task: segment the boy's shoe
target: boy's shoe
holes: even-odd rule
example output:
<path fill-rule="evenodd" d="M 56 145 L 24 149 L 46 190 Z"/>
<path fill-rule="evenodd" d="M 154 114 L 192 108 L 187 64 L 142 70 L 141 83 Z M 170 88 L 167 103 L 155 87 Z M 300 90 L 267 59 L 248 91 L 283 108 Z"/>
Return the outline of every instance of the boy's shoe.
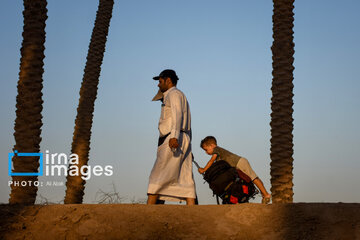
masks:
<path fill-rule="evenodd" d="M 262 200 L 262 204 L 266 204 L 270 203 L 270 199 L 272 198 L 268 197 L 263 197 Z"/>

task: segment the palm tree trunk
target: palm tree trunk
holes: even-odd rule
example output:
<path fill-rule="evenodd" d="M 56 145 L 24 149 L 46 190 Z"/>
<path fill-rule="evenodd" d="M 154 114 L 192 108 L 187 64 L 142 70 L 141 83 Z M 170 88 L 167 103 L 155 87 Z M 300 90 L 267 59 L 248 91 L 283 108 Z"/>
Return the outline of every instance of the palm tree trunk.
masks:
<path fill-rule="evenodd" d="M 47 15 L 47 0 L 24 0 L 24 9 L 23 14 L 24 18 L 23 37 L 21 52 L 19 80 L 17 88 L 18 92 L 16 99 L 16 117 L 14 129 L 15 145 L 13 151 L 29 153 L 39 153 L 40 149 L 42 120 L 42 95 L 43 81 L 42 76 L 44 71 L 43 69 L 45 35 L 45 30 Z M 18 183 L 24 181 L 28 182 L 26 186 L 20 186 L 16 184 L 11 185 L 11 190 L 9 202 L 11 204 L 19 203 L 22 204 L 34 204 L 36 199 L 37 187 L 33 184 L 39 178 L 36 176 L 12 176 L 13 183 Z M 18 157 L 15 155 L 12 159 L 13 167 L 12 172 L 16 173 L 25 172 L 37 173 L 39 166 L 39 157 Z"/>
<path fill-rule="evenodd" d="M 271 105 L 272 110 L 271 119 L 271 184 L 272 200 L 274 203 L 283 202 L 293 202 L 293 172 L 293 137 L 292 133 L 293 129 L 293 120 L 292 116 L 293 110 L 293 63 L 294 59 L 293 27 L 294 16 L 293 12 L 294 4 L 294 0 L 273 0 L 274 5 L 273 20 L 273 36 L 274 40 L 272 45 L 273 61 L 272 104 Z"/>
<path fill-rule="evenodd" d="M 105 48 L 107 37 L 114 1 L 112 0 L 100 0 L 93 31 L 92 34 L 82 83 L 80 91 L 80 96 L 76 119 L 71 152 L 77 154 L 79 158 L 79 163 L 77 166 L 79 169 L 83 166 L 87 166 L 90 148 L 91 129 L 93 119 L 94 105 L 97 94 L 97 89 Z M 65 204 L 82 203 L 85 186 L 85 180 L 82 179 L 80 173 L 79 176 L 67 176 L 66 188 L 66 193 L 64 201 Z"/>

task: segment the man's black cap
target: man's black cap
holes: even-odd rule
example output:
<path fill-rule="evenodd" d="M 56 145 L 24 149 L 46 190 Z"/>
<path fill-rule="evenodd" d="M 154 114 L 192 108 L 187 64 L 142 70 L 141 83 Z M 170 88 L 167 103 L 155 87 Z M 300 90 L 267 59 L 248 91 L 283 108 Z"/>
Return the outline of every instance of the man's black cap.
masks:
<path fill-rule="evenodd" d="M 159 80 L 161 78 L 168 78 L 168 77 L 172 79 L 173 80 L 177 80 L 179 79 L 178 76 L 177 76 L 175 71 L 170 69 L 165 69 L 167 70 L 163 70 L 159 75 L 160 76 L 156 76 L 152 78 L 155 80 Z"/>

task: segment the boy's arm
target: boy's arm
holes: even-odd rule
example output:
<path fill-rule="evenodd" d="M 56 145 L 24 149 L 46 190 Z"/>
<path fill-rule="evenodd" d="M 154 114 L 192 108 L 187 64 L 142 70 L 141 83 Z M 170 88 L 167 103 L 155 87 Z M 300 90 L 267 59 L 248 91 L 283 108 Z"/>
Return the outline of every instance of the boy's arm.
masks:
<path fill-rule="evenodd" d="M 213 164 L 217 157 L 217 154 L 213 154 L 211 158 L 208 162 L 204 168 L 200 168 L 199 171 L 201 174 L 207 171 L 208 167 L 209 169 L 212 164 Z"/>

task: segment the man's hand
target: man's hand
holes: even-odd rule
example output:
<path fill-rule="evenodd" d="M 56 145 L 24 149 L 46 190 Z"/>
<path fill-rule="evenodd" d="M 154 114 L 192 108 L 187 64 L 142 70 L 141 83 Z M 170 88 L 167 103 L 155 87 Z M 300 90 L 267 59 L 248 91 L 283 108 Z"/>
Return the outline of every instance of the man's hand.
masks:
<path fill-rule="evenodd" d="M 199 168 L 198 171 L 201 175 L 202 174 L 205 172 L 205 169 L 203 168 Z"/>
<path fill-rule="evenodd" d="M 175 138 L 171 138 L 169 141 L 169 147 L 172 149 L 177 149 L 179 147 L 178 140 Z"/>

